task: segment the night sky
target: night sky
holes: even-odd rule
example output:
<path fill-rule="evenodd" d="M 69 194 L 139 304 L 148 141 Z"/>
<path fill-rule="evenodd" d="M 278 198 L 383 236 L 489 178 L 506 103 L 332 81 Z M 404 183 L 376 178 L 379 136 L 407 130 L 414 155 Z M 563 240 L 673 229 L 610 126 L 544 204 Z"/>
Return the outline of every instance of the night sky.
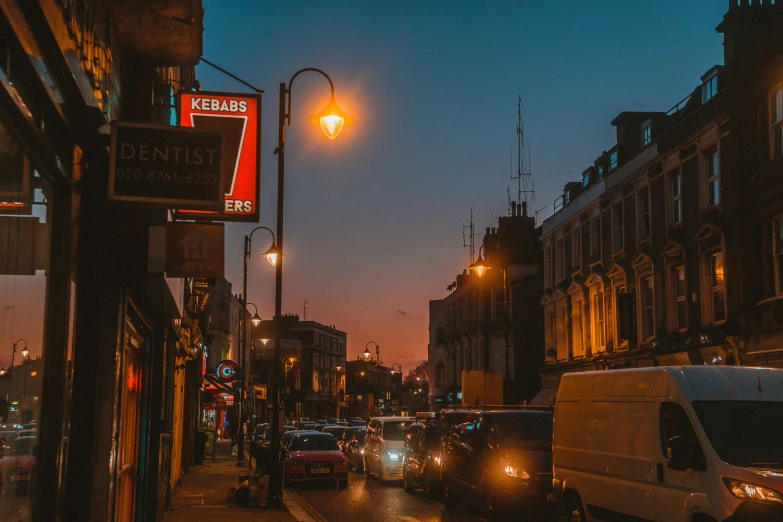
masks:
<path fill-rule="evenodd" d="M 622 111 L 666 111 L 691 92 L 709 67 L 723 62 L 722 36 L 714 31 L 728 6 L 724 0 L 546 1 L 299 1 L 277 2 L 205 0 L 204 57 L 265 90 L 263 106 L 261 225 L 275 229 L 277 128 L 279 85 L 302 67 L 318 67 L 334 79 L 338 104 L 357 121 L 330 142 L 308 119 L 328 101 L 328 83 L 312 72 L 298 77 L 293 88 L 292 124 L 287 133 L 285 225 L 286 254 L 283 313 L 302 313 L 303 300 L 308 299 L 308 318 L 348 332 L 348 359 L 355 358 L 371 339 L 381 345 L 383 362 L 407 365 L 427 357 L 429 301 L 447 296 L 446 288 L 469 263 L 469 251 L 463 247 L 462 224 L 469 224 L 471 207 L 478 233 L 508 213 L 512 148 L 516 166 L 517 97 L 521 95 L 526 145 L 530 144 L 539 222 L 551 214 L 554 200 L 566 182 L 581 179 L 581 172 L 616 142 L 611 120 Z M 42 312 L 42 301 L 26 304 L 20 297 L 34 293 L 42 278 L 17 278 L 13 285 L 0 276 L 0 359 L 7 367 L 14 338 L 25 337 L 36 355 L 41 330 L 23 331 L 19 317 Z M 249 299 L 266 319 L 273 315 L 274 271 L 260 255 L 270 244 L 263 230 L 255 234 L 249 279 Z M 254 225 L 234 223 L 227 228 L 227 277 L 239 294 L 242 282 L 242 238 Z M 203 89 L 247 92 L 244 86 L 201 64 L 196 72 Z"/>

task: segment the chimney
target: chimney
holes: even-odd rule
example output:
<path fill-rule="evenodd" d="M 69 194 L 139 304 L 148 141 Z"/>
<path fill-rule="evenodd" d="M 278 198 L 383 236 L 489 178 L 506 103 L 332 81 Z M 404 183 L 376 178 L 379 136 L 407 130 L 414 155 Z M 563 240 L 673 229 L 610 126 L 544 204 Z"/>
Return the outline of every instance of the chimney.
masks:
<path fill-rule="evenodd" d="M 512 202 L 511 207 L 511 216 L 513 217 L 517 215 L 517 206 L 516 202 Z"/>
<path fill-rule="evenodd" d="M 520 205 L 520 215 L 526 217 L 527 217 L 527 202 L 522 202 Z"/>

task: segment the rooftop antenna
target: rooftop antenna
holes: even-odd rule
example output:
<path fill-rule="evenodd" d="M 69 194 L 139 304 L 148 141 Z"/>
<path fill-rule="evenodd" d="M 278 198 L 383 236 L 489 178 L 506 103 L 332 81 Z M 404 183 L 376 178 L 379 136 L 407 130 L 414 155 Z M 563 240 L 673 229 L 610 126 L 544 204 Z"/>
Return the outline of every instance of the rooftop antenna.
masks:
<path fill-rule="evenodd" d="M 532 200 L 535 201 L 534 188 L 529 186 L 531 174 L 530 165 L 530 153 L 528 149 L 528 161 L 526 167 L 524 153 L 525 149 L 524 142 L 524 129 L 521 114 L 521 94 L 518 98 L 518 121 L 516 130 L 518 143 L 518 162 L 516 175 L 512 174 L 511 179 L 516 179 L 518 186 L 518 197 L 517 202 L 522 208 L 522 215 L 527 216 L 527 210 L 529 206 L 528 194 L 532 195 Z"/>
<path fill-rule="evenodd" d="M 474 225 L 472 207 L 470 213 L 470 225 L 463 225 L 463 247 L 469 247 L 470 260 L 469 264 L 472 265 L 474 261 L 475 243 L 475 239 L 476 235 Z M 469 230 L 468 234 L 466 236 L 466 230 Z"/>
<path fill-rule="evenodd" d="M 309 303 L 307 299 L 305 297 L 304 302 L 304 304 L 302 308 L 303 312 L 303 321 L 307 321 L 307 317 L 308 305 Z"/>

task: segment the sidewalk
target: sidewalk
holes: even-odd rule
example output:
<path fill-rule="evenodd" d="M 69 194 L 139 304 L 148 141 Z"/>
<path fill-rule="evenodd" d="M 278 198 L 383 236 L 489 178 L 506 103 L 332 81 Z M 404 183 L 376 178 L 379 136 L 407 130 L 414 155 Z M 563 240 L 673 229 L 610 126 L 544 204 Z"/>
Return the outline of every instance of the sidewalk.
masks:
<path fill-rule="evenodd" d="M 238 474 L 247 472 L 247 464 L 244 468 L 236 466 L 236 456 L 231 457 L 231 446 L 229 441 L 218 441 L 214 460 L 206 459 L 203 465 L 191 467 L 190 471 L 182 478 L 181 485 L 173 492 L 171 506 L 166 512 L 162 522 L 201 521 L 207 519 L 224 519 L 239 522 L 251 521 L 280 522 L 294 522 L 298 520 L 285 508 L 277 509 L 253 508 L 227 503 L 227 493 L 230 486 L 238 484 Z"/>

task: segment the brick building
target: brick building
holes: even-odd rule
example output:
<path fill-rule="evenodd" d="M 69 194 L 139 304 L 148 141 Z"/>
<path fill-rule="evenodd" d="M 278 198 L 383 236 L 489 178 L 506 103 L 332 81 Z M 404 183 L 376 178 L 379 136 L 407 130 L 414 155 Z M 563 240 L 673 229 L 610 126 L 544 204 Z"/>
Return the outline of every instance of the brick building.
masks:
<path fill-rule="evenodd" d="M 559 376 L 568 371 L 676 364 L 759 364 L 783 367 L 783 147 L 783 4 L 733 0 L 717 31 L 724 35 L 724 65 L 710 67 L 692 92 L 667 112 L 623 112 L 613 120 L 618 141 L 583 172 L 581 181 L 568 183 L 555 205 L 556 212 L 543 223 L 545 289 L 541 302 L 545 309 L 546 356 L 541 403 L 553 402 Z"/>

